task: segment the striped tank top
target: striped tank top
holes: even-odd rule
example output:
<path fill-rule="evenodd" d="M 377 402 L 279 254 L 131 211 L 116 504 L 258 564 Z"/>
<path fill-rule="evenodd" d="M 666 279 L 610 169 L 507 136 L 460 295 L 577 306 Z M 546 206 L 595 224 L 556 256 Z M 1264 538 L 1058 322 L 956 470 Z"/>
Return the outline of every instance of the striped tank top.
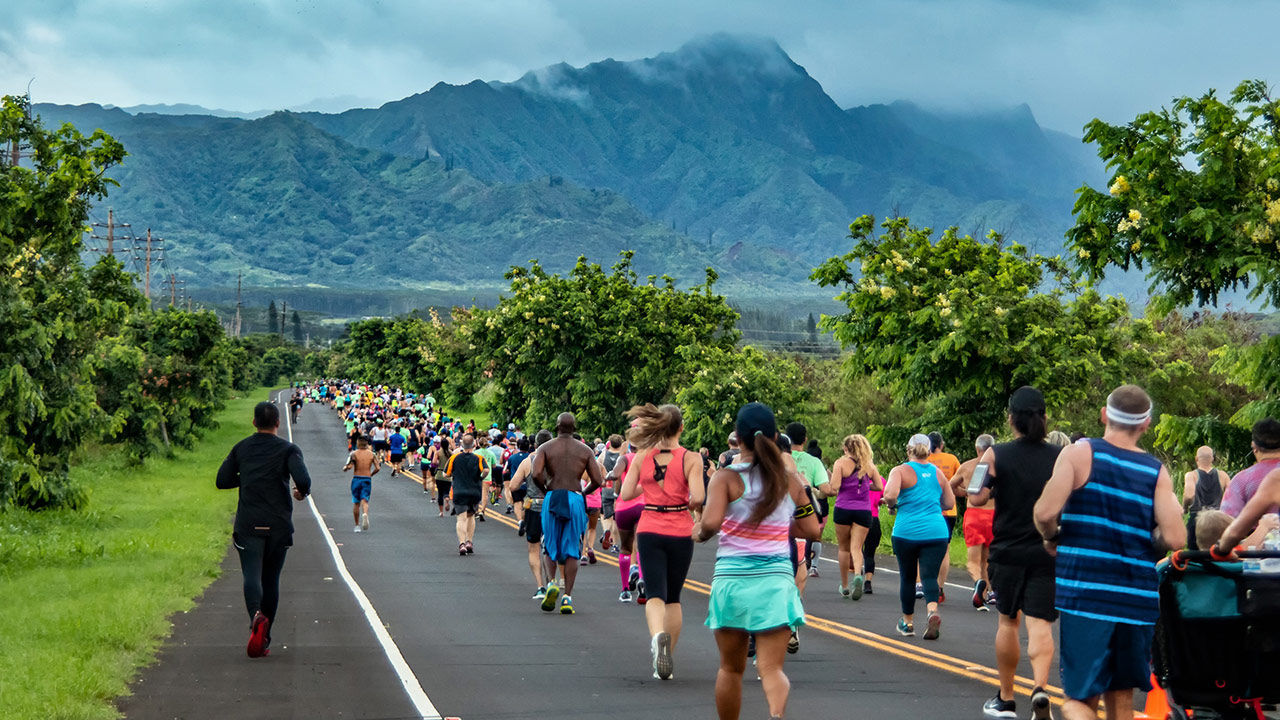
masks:
<path fill-rule="evenodd" d="M 1160 558 L 1152 539 L 1155 522 L 1153 497 L 1162 462 L 1146 453 L 1118 448 L 1102 439 L 1087 439 L 1092 451 L 1092 469 L 1087 483 L 1072 493 L 1062 512 L 1056 564 L 1056 606 L 1059 610 L 1104 621 L 1144 625 L 1153 623 L 1159 615 L 1156 563 Z"/>
<path fill-rule="evenodd" d="M 744 484 L 744 494 L 739 498 L 729 503 L 721 529 L 716 558 L 753 556 L 790 558 L 790 532 L 795 506 L 789 493 L 784 495 L 782 501 L 757 526 L 747 522 L 762 498 L 763 486 L 758 467 L 743 463 L 732 465 L 728 468 L 738 473 Z"/>

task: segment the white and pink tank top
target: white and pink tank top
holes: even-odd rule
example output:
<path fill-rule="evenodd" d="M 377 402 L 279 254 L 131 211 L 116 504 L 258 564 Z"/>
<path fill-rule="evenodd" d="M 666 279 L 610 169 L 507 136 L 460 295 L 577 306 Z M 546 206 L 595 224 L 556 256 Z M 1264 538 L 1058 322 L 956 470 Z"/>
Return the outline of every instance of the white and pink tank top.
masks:
<path fill-rule="evenodd" d="M 738 473 L 744 484 L 744 493 L 740 498 L 729 503 L 720 532 L 717 557 L 736 556 L 788 556 L 790 551 L 790 533 L 795 505 L 788 491 L 779 503 L 757 526 L 748 522 L 761 498 L 763 488 L 759 468 L 745 463 L 731 465 L 727 468 Z"/>

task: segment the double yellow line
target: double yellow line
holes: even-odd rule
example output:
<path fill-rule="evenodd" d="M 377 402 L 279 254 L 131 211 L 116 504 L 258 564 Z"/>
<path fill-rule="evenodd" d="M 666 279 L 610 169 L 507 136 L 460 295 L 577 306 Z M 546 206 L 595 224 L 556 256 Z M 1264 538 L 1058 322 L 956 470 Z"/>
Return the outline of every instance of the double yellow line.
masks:
<path fill-rule="evenodd" d="M 805 619 L 808 628 L 851 641 L 855 643 L 956 675 L 999 687 L 998 671 L 983 664 L 954 657 L 912 644 L 879 635 L 870 631 L 811 614 L 806 614 Z M 1035 686 L 1034 680 L 1020 676 L 1014 676 L 1015 693 L 1029 697 Z M 684 588 L 710 597 L 711 585 L 687 578 Z M 501 514 L 486 514 L 487 518 L 496 520 L 514 529 L 519 526 L 516 522 Z M 1047 685 L 1045 689 L 1053 695 L 1052 702 L 1056 705 L 1062 705 L 1062 689 Z M 602 551 L 596 556 L 607 564 L 618 567 L 618 560 Z M 420 484 L 424 483 L 423 479 L 410 471 L 402 472 Z"/>

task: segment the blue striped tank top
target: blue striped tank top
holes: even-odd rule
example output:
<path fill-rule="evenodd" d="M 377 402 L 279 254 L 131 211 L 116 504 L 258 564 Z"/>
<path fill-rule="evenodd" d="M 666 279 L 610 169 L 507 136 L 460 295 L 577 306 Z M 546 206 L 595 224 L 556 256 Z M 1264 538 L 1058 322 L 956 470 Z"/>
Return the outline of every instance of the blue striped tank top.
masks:
<path fill-rule="evenodd" d="M 1142 625 L 1154 623 L 1159 613 L 1155 563 L 1160 559 L 1152 538 L 1155 522 L 1153 497 L 1162 462 L 1148 454 L 1118 448 L 1102 439 L 1087 439 L 1092 451 L 1092 468 L 1087 484 L 1073 492 L 1063 510 L 1056 565 L 1056 606 L 1059 610 L 1105 621 Z"/>

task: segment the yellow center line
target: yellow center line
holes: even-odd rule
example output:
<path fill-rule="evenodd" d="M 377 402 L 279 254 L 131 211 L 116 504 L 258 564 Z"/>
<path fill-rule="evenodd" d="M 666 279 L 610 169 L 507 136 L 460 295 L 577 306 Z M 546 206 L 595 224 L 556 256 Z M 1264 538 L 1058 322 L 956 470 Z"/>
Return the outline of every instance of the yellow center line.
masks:
<path fill-rule="evenodd" d="M 965 660 L 883 636 L 870 631 L 811 614 L 805 614 L 806 623 L 810 628 L 915 662 L 990 685 L 999 687 L 998 671 L 981 663 Z M 1015 675 L 1015 693 L 1029 697 L 1035 686 L 1034 680 Z M 709 597 L 712 586 L 693 579 L 686 579 L 685 588 Z M 1054 695 L 1051 699 L 1054 705 L 1062 705 L 1062 689 L 1046 684 L 1045 690 Z M 500 522 L 514 529 L 518 527 L 518 523 L 502 514 L 485 516 Z M 610 566 L 618 567 L 618 560 L 602 551 L 596 556 Z M 408 470 L 401 472 L 420 484 L 424 484 L 423 478 Z"/>

